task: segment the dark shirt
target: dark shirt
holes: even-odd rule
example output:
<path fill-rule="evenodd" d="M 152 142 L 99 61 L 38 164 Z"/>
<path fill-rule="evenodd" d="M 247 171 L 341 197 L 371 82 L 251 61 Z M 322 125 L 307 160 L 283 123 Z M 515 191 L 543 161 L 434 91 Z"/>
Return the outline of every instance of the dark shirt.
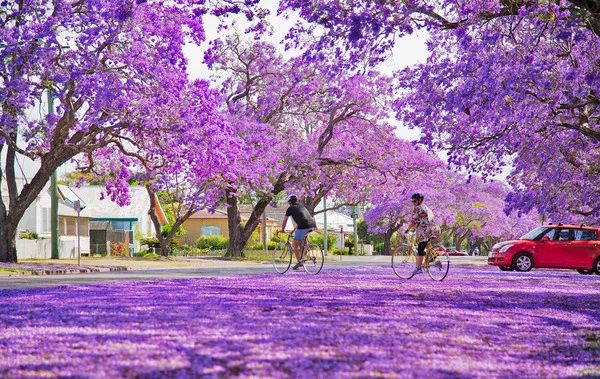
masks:
<path fill-rule="evenodd" d="M 316 224 L 315 221 L 306 208 L 301 204 L 295 204 L 288 207 L 285 216 L 291 216 L 296 224 L 298 229 L 307 229 L 316 228 Z"/>

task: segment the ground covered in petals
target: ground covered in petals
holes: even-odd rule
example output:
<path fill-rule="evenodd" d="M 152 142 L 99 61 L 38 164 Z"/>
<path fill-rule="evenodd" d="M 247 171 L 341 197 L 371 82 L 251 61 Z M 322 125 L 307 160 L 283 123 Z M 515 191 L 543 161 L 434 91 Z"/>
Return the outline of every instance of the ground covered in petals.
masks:
<path fill-rule="evenodd" d="M 447 280 L 439 284 L 423 275 L 407 282 L 393 276 L 390 268 L 369 267 L 324 271 L 316 277 L 300 273 L 143 282 L 121 282 L 87 286 L 0 291 L 0 377 L 68 376 L 73 377 L 388 377 L 600 377 L 600 277 L 580 275 L 569 271 L 537 271 L 523 274 L 502 272 L 492 267 L 453 267 Z"/>

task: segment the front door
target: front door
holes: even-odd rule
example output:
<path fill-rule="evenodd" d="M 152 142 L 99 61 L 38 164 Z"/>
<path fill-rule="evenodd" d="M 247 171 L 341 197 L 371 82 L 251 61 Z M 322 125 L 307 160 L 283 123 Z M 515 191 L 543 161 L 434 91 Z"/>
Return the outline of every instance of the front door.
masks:
<path fill-rule="evenodd" d="M 565 251 L 568 247 L 569 242 L 573 240 L 572 230 L 564 228 L 549 228 L 547 232 L 541 237 L 536 248 L 536 253 L 534 257 L 534 261 L 535 267 L 553 268 L 564 267 Z"/>

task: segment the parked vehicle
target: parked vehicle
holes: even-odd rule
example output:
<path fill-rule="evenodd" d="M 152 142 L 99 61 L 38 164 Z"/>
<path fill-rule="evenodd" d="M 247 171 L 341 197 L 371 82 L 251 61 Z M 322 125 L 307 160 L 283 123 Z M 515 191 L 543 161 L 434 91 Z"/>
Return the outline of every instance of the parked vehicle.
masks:
<path fill-rule="evenodd" d="M 493 246 L 488 255 L 488 264 L 497 266 L 504 271 L 528 271 L 534 268 L 576 269 L 581 274 L 600 274 L 600 227 L 595 226 L 550 224 L 534 229 L 517 240 L 501 242 Z"/>

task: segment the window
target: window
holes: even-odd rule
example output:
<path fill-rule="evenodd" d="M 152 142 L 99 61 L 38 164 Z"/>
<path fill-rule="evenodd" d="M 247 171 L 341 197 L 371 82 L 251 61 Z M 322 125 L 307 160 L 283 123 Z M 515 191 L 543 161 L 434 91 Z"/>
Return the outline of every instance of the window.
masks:
<path fill-rule="evenodd" d="M 558 233 L 558 236 L 555 236 L 555 240 L 556 239 L 559 241 L 570 241 L 574 239 L 573 230 L 574 229 L 560 229 Z"/>
<path fill-rule="evenodd" d="M 547 230 L 547 231 L 541 238 L 545 240 L 554 240 L 555 238 L 556 233 L 557 229 L 553 228 L 551 228 Z"/>
<path fill-rule="evenodd" d="M 202 226 L 200 232 L 201 236 L 218 235 L 222 234 L 221 233 L 221 231 L 220 227 L 216 226 Z"/>
<path fill-rule="evenodd" d="M 50 208 L 43 207 L 42 210 L 42 233 L 50 233 L 51 231 L 51 215 Z"/>
<path fill-rule="evenodd" d="M 577 229 L 579 230 L 575 230 L 575 240 L 584 241 L 597 240 L 597 234 L 595 230 L 583 229 Z"/>

